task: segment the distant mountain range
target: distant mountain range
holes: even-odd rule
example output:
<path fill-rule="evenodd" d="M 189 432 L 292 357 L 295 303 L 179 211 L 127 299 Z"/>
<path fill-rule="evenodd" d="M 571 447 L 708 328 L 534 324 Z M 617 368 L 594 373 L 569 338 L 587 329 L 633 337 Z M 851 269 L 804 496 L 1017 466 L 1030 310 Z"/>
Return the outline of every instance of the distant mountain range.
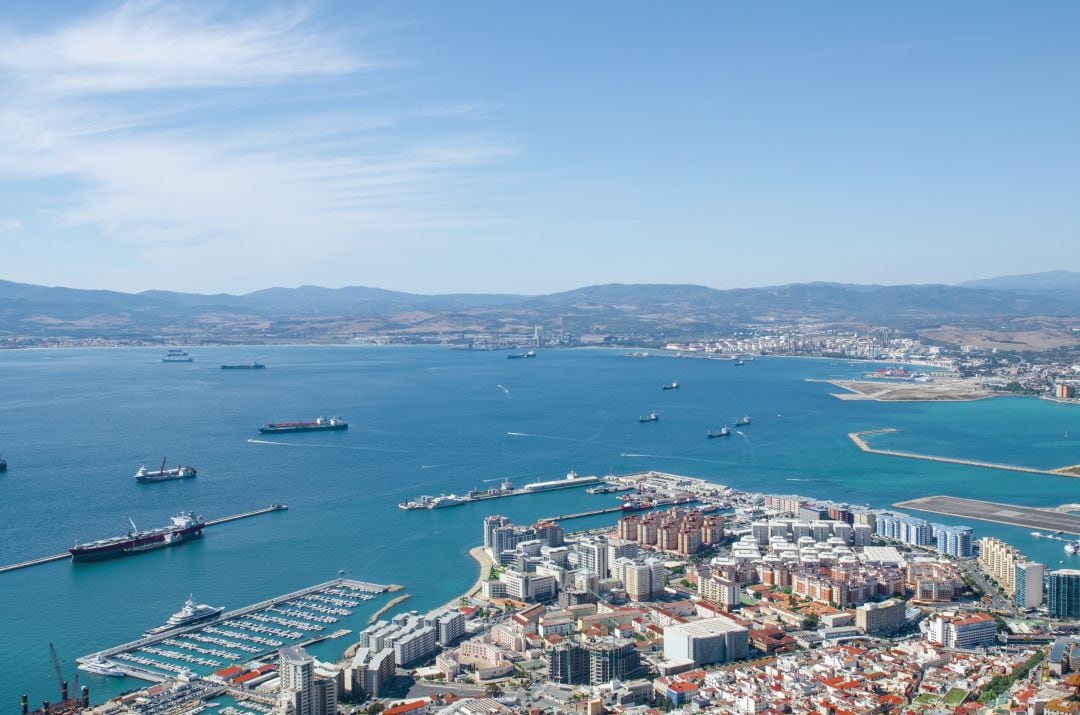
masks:
<path fill-rule="evenodd" d="M 947 323 L 990 324 L 1025 318 L 1080 316 L 1080 273 L 1056 272 L 994 278 L 957 285 L 872 285 L 813 283 L 730 290 L 675 284 L 596 285 L 548 295 L 478 294 L 424 295 L 357 286 L 334 289 L 312 286 L 267 289 L 241 295 L 147 291 L 139 294 L 42 286 L 0 281 L 0 336 L 89 337 L 138 340 L 183 336 L 214 340 L 251 339 L 318 339 L 363 334 L 411 336 L 487 332 L 528 332 L 537 324 L 549 328 L 560 324 L 578 334 L 704 335 L 750 324 L 804 322 L 909 328 Z"/>

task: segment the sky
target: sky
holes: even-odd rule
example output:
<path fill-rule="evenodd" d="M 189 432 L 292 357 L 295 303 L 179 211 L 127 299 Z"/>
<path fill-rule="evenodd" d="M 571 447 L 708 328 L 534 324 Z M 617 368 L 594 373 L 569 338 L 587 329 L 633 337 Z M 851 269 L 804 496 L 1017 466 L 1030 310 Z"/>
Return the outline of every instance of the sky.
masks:
<path fill-rule="evenodd" d="M 267 2 L 58 2 L 8 4 L 0 15 L 0 280 L 129 291 L 245 292 L 271 286 L 364 285 L 417 292 L 550 292 L 601 283 L 695 283 L 724 289 L 822 280 L 864 283 L 948 283 L 1003 274 L 1080 268 L 1080 4 L 1070 2 L 740 3 L 553 0 L 529 3 L 463 0 Z"/>

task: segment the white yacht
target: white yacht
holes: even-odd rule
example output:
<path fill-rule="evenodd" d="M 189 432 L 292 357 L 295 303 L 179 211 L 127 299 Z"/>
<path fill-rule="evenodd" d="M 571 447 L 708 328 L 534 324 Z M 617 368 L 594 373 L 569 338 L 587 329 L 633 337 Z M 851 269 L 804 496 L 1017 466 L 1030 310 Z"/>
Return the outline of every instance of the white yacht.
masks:
<path fill-rule="evenodd" d="M 183 608 L 168 619 L 164 625 L 152 628 L 144 632 L 144 636 L 154 636 L 180 628 L 193 625 L 214 619 L 224 611 L 224 607 L 215 607 L 203 604 L 196 604 L 192 594 L 184 604 Z"/>
<path fill-rule="evenodd" d="M 113 677 L 125 677 L 124 671 L 114 663 L 103 658 L 99 652 L 94 658 L 79 665 L 79 669 L 92 674 Z"/>

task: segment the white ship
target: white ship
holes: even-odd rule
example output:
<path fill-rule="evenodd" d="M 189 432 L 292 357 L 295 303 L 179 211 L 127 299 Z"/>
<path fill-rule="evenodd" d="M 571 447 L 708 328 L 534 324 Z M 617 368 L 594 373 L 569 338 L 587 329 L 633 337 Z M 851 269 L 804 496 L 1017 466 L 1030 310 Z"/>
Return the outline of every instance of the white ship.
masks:
<path fill-rule="evenodd" d="M 184 604 L 183 608 L 168 619 L 164 625 L 149 629 L 144 632 L 144 636 L 154 636 L 180 628 L 201 623 L 215 618 L 224 611 L 224 607 L 215 607 L 203 604 L 196 604 L 192 594 Z"/>
<path fill-rule="evenodd" d="M 1080 555 L 1080 540 L 1071 542 L 1065 544 L 1064 549 L 1065 553 L 1071 555 Z"/>
<path fill-rule="evenodd" d="M 526 491 L 533 492 L 582 486 L 596 483 L 599 481 L 597 476 L 578 476 L 575 471 L 570 471 L 564 479 L 540 482 L 542 481 L 527 484 L 522 488 Z"/>
<path fill-rule="evenodd" d="M 104 659 L 99 652 L 94 658 L 79 665 L 78 669 L 92 674 L 111 677 L 124 677 L 125 673 L 121 668 L 112 662 Z"/>

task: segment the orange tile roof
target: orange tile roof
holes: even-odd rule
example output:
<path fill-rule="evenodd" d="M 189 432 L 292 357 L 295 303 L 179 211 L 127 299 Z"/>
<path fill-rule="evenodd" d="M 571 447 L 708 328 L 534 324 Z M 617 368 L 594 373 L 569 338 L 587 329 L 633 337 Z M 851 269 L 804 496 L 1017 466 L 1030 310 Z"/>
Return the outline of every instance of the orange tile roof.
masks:
<path fill-rule="evenodd" d="M 383 715 L 402 715 L 405 713 L 413 712 L 427 707 L 428 702 L 424 700 L 421 700 L 383 710 Z"/>

